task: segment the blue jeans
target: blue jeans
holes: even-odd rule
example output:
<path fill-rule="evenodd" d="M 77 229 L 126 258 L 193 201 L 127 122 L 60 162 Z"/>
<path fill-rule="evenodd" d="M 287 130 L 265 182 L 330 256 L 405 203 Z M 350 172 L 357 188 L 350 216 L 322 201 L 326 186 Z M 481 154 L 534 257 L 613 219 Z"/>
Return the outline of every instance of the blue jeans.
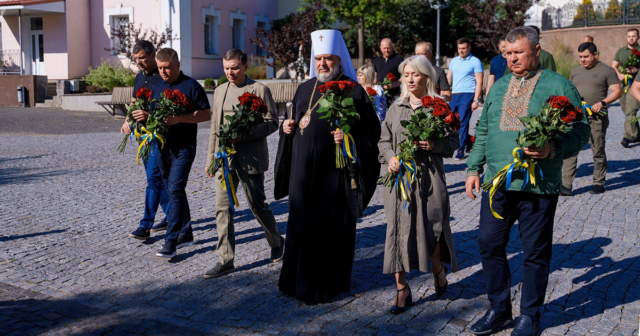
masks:
<path fill-rule="evenodd" d="M 543 195 L 525 192 L 509 191 L 497 191 L 493 199 L 493 209 L 505 219 L 495 218 L 490 209 L 488 192 L 483 192 L 480 211 L 479 244 L 483 270 L 485 277 L 489 300 L 493 309 L 499 312 L 506 312 L 511 313 L 511 274 L 505 248 L 509 242 L 510 230 L 517 219 L 524 260 L 523 277 L 521 293 L 520 311 L 521 315 L 527 315 L 534 319 L 539 318 L 541 309 L 544 302 L 550 269 L 550 262 L 552 254 L 552 242 L 554 219 L 559 195 Z"/>
<path fill-rule="evenodd" d="M 171 242 L 175 243 L 179 235 L 187 236 L 192 235 L 192 231 L 190 219 L 190 212 L 186 192 L 186 186 L 191 168 L 196 155 L 196 146 L 182 146 L 178 147 L 166 147 L 160 151 L 160 166 L 164 183 L 169 199 L 168 224 L 165 236 L 165 242 Z"/>
<path fill-rule="evenodd" d="M 148 161 L 144 163 L 147 179 L 147 185 L 145 197 L 145 203 L 144 216 L 140 223 L 140 227 L 146 229 L 150 229 L 153 225 L 159 204 L 166 216 L 169 208 L 169 199 L 163 183 L 162 176 L 159 165 L 160 154 L 159 150 L 154 141 L 153 151 L 149 156 Z"/>
<path fill-rule="evenodd" d="M 471 144 L 469 133 L 469 123 L 472 113 L 471 106 L 473 102 L 474 93 L 461 93 L 457 94 L 453 94 L 452 99 L 450 103 L 451 110 L 454 112 L 458 112 L 460 118 L 461 126 L 459 131 L 460 139 L 460 150 L 464 151 L 465 147 L 470 146 Z"/>

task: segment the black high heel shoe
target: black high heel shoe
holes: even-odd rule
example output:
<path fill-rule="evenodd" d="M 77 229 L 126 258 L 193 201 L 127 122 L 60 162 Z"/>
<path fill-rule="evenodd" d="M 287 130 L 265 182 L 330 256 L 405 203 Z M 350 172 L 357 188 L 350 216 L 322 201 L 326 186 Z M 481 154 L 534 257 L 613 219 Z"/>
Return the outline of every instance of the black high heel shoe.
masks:
<path fill-rule="evenodd" d="M 437 296 L 437 297 L 441 297 L 446 291 L 448 287 L 448 280 L 446 280 L 446 274 L 448 271 L 447 267 L 442 263 L 441 265 L 441 269 L 438 273 L 434 273 L 434 278 L 435 292 Z M 445 283 L 444 285 L 440 287 L 439 279 L 439 275 L 444 269 L 445 277 Z"/>
<path fill-rule="evenodd" d="M 412 305 L 412 296 L 410 288 L 407 283 L 402 289 L 398 290 L 397 291 L 396 301 L 396 305 L 393 305 L 390 311 L 392 314 L 397 315 L 402 313 L 405 312 L 406 308 L 407 308 Z M 398 296 L 400 292 L 404 291 L 405 289 L 409 289 L 409 293 L 405 298 L 405 305 L 402 307 L 397 306 L 399 299 L 398 301 Z"/>

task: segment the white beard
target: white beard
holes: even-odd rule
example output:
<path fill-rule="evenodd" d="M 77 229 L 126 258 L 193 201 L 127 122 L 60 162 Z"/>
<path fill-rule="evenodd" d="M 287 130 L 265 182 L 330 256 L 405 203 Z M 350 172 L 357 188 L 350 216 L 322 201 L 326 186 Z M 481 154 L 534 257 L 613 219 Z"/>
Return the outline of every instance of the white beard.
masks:
<path fill-rule="evenodd" d="M 321 73 L 317 72 L 317 77 L 319 81 L 325 83 L 336 79 L 340 73 L 340 67 L 334 67 L 328 74 L 326 73 Z"/>

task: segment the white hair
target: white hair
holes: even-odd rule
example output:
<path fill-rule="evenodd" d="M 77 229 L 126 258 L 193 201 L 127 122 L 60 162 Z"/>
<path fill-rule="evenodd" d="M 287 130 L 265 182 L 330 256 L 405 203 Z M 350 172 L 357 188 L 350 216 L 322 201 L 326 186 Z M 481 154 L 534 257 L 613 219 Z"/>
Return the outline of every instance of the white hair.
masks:
<path fill-rule="evenodd" d="M 417 56 L 412 56 L 404 60 L 399 66 L 398 70 L 402 77 L 405 68 L 408 64 L 415 71 L 426 77 L 426 81 L 427 95 L 433 97 L 437 96 L 435 90 L 435 71 L 430 61 L 424 55 L 415 55 Z M 403 80 L 401 86 L 401 94 L 396 101 L 397 105 L 406 102 L 409 98 L 410 93 L 407 86 L 406 81 Z"/>

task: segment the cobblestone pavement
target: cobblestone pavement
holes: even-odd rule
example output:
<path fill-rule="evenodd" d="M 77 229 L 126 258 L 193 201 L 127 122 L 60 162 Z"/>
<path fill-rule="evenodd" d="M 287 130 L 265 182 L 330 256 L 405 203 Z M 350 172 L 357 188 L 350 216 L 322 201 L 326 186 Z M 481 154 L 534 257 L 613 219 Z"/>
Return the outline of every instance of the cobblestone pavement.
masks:
<path fill-rule="evenodd" d="M 247 208 L 243 192 L 238 193 L 241 204 L 237 214 L 237 271 L 219 279 L 203 280 L 202 274 L 218 261 L 213 182 L 203 174 L 208 132 L 200 130 L 198 153 L 187 189 L 197 243 L 185 249 L 170 263 L 154 257 L 164 239 L 161 233 L 143 244 L 127 236 L 136 227 L 143 210 L 145 176 L 142 167 L 135 165 L 132 148 L 123 157 L 115 152 L 122 135 L 116 133 L 122 121 L 114 121 L 104 114 L 66 112 L 54 109 L 1 109 L 0 132 L 0 335 L 47 334 L 286 334 L 326 335 L 341 334 L 469 334 L 468 328 L 488 307 L 477 245 L 479 201 L 472 201 L 463 193 L 465 161 L 445 161 L 452 204 L 452 229 L 461 271 L 447 275 L 451 285 L 442 299 L 435 298 L 432 274 L 411 273 L 408 280 L 417 303 L 404 314 L 395 317 L 387 313 L 395 294 L 393 276 L 382 274 L 383 247 L 386 227 L 380 188 L 358 226 L 352 290 L 328 304 L 308 305 L 281 294 L 276 288 L 280 265 L 267 262 L 270 250 L 258 223 Z M 589 148 L 580 154 L 574 197 L 561 197 L 557 211 L 551 274 L 542 320 L 543 335 L 632 335 L 638 332 L 640 309 L 639 215 L 640 145 L 627 149 L 620 147 L 623 117 L 619 107 L 613 107 L 607 146 L 609 169 L 606 194 L 590 195 L 592 160 Z M 514 308 L 518 306 L 523 267 L 517 227 L 512 231 L 508 253 L 513 272 Z M 281 232 L 286 232 L 287 200 L 275 201 L 269 197 Z M 266 173 L 267 194 L 272 195 L 273 171 Z M 277 137 L 269 137 L 272 160 L 275 155 Z M 499 335 L 509 335 L 508 328 Z"/>

